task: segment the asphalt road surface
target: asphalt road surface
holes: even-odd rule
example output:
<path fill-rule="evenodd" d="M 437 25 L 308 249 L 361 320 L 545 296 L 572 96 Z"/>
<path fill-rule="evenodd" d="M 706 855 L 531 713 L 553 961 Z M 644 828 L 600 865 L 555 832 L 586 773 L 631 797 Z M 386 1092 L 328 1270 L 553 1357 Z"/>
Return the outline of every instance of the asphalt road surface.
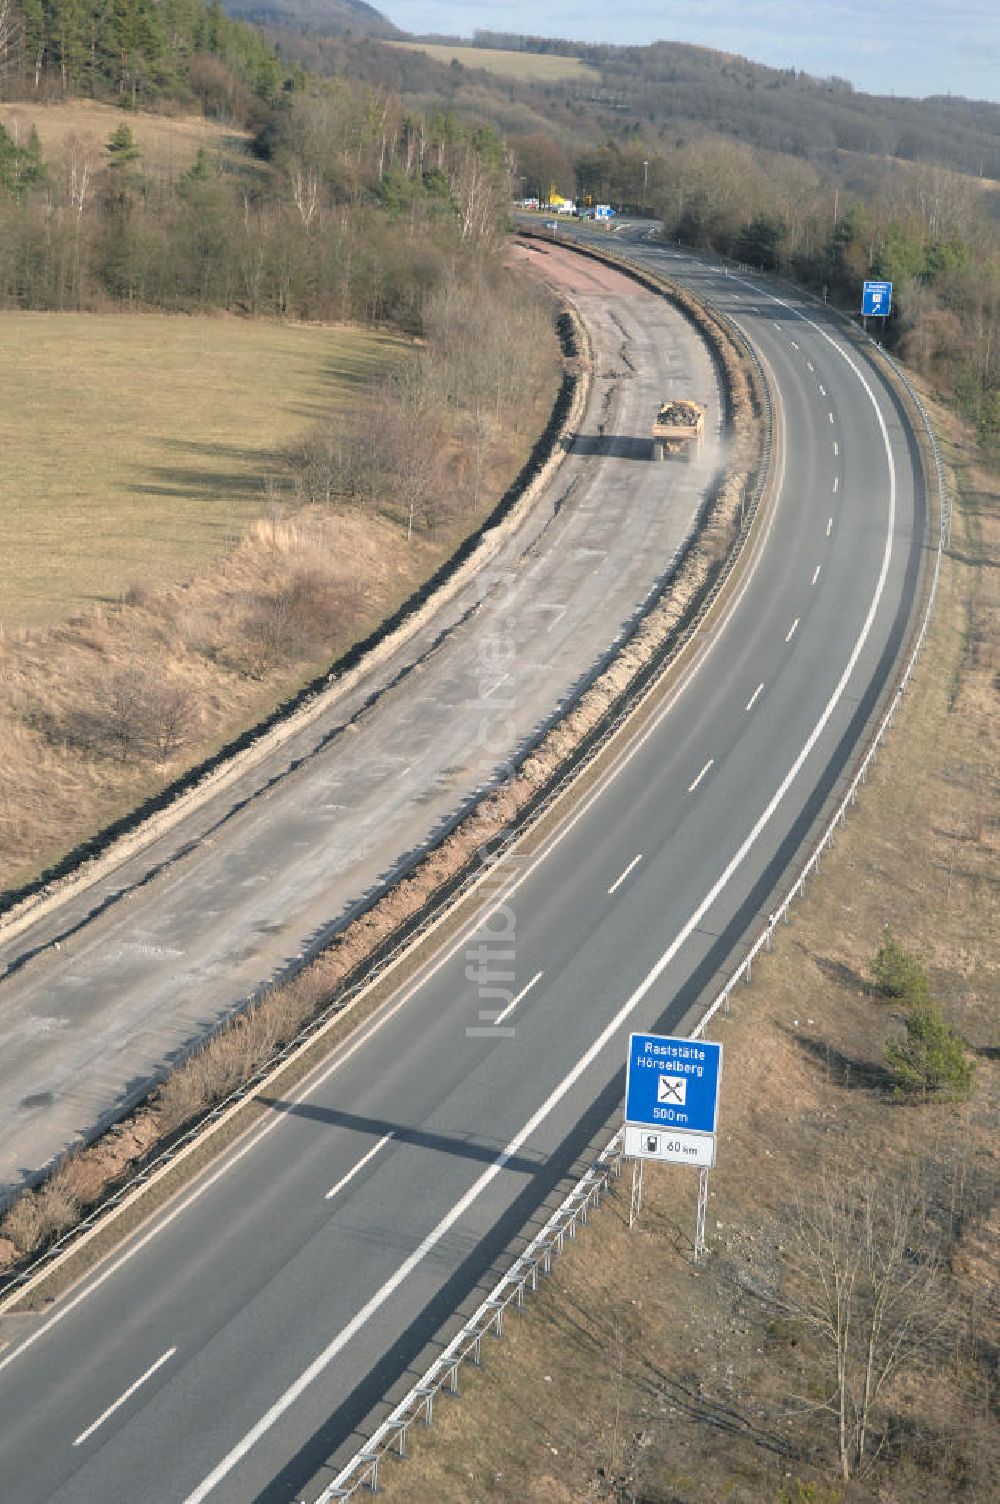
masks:
<path fill-rule="evenodd" d="M 12 1186 L 144 1093 L 151 1077 L 262 984 L 275 980 L 454 819 L 513 754 L 553 718 L 574 686 L 597 670 L 606 651 L 670 568 L 719 461 L 720 398 L 714 369 L 700 338 L 674 309 L 628 280 L 566 253 L 544 257 L 548 274 L 572 293 L 591 332 L 597 376 L 579 436 L 547 492 L 490 566 L 381 668 L 262 763 L 103 881 L 6 943 L 0 930 L 0 982 L 0 1189 Z M 709 409 L 709 431 L 693 465 L 653 465 L 649 458 L 648 428 L 664 391 L 692 394 Z"/>
<path fill-rule="evenodd" d="M 489 1281 L 506 1249 L 587 1153 L 622 1098 L 626 1035 L 632 1029 L 684 1030 L 699 999 L 712 991 L 809 830 L 885 687 L 906 632 L 925 553 L 925 507 L 908 426 L 879 373 L 807 299 L 719 276 L 709 266 L 645 247 L 642 253 L 726 308 L 751 336 L 769 369 L 785 435 L 777 503 L 757 563 L 708 651 L 608 779 L 534 857 L 516 869 L 508 897 L 367 1025 L 290 1101 L 274 1101 L 266 1124 L 49 1314 L 23 1323 L 0 1356 L 0 1478 L 17 1504 L 311 1500 L 367 1429 L 381 1400 L 406 1386 L 448 1315 Z"/>

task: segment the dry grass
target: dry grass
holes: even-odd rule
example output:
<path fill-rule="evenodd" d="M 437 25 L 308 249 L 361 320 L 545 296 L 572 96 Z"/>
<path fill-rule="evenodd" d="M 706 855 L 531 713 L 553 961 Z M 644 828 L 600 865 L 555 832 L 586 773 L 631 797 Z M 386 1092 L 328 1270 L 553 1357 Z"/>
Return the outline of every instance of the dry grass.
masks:
<path fill-rule="evenodd" d="M 462 1374 L 462 1406 L 438 1402 L 433 1430 L 411 1432 L 409 1461 L 379 1472 L 386 1499 L 411 1503 L 645 1501 L 649 1504 L 761 1504 L 809 1482 L 823 1500 L 986 1504 L 1000 1489 L 995 1367 L 1000 1338 L 997 1272 L 1000 1255 L 1000 1064 L 997 1057 L 995 746 L 994 728 L 1000 486 L 979 470 L 967 435 L 943 413 L 937 419 L 964 492 L 928 651 L 872 782 L 793 920 L 713 1035 L 727 1042 L 720 1153 L 708 1206 L 709 1263 L 691 1266 L 696 1178 L 680 1169 L 647 1170 L 647 1204 L 638 1230 L 627 1230 L 628 1190 L 624 1183 L 589 1232 L 559 1261 L 525 1319 L 508 1322 L 503 1343 L 484 1348 L 485 1370 Z M 888 1395 L 896 1431 L 873 1476 L 837 1487 L 831 1422 L 807 1402 L 823 1394 L 823 1377 L 802 1335 L 776 1317 L 767 1293 L 781 1280 L 789 1203 L 821 1178 L 872 1163 L 889 1170 L 923 1163 L 955 1227 L 948 1268 L 953 1320 L 923 1375 L 900 1379 Z M 881 1050 L 900 1020 L 867 990 L 867 967 L 885 921 L 927 957 L 933 991 L 977 1058 L 975 1098 L 960 1106 L 917 1108 L 895 1104 L 881 1076 Z"/>
<path fill-rule="evenodd" d="M 266 481 L 279 471 L 279 449 L 320 414 L 349 403 L 404 349 L 401 340 L 360 329 L 297 326 L 204 317 L 8 312 L 0 314 L 0 407 L 4 462 L 0 472 L 0 514 L 5 518 L 0 553 L 0 634 L 64 619 L 75 609 L 114 601 L 130 588 L 156 589 L 200 569 L 235 543 L 246 524 L 267 508 Z"/>
<path fill-rule="evenodd" d="M 433 59 L 446 65 L 454 61 L 469 69 L 477 69 L 528 83 L 591 79 L 597 82 L 600 77 L 599 70 L 579 58 L 558 55 L 416 42 L 393 41 L 382 44 L 428 53 Z"/>
<path fill-rule="evenodd" d="M 37 129 L 46 162 L 56 163 L 71 138 L 100 148 L 123 123 L 129 126 L 142 154 L 144 168 L 176 176 L 189 166 L 201 147 L 211 156 L 243 169 L 249 165 L 248 148 L 249 134 L 196 116 L 171 117 L 126 111 L 96 101 L 83 99 L 48 103 L 24 101 L 0 103 L 0 122 L 17 141 L 25 142 L 33 124 Z"/>

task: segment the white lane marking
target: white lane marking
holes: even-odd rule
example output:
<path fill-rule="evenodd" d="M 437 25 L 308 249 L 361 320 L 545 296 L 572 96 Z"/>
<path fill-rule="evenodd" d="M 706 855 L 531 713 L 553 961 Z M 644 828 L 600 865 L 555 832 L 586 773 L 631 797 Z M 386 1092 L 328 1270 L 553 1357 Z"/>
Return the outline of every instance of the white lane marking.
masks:
<path fill-rule="evenodd" d="M 889 468 L 889 520 L 880 572 L 866 618 L 844 670 L 824 710 L 778 789 L 728 866 L 654 968 L 587 1053 L 519 1135 L 466 1195 L 470 1206 L 601 1051 L 653 985 L 738 869 L 775 813 L 839 704 L 872 628 L 884 590 L 891 559 L 896 509 L 896 474 L 886 425 L 870 385 L 857 365 L 835 340 L 805 315 L 796 314 L 832 345 L 857 377 L 872 404 L 882 436 Z M 184 1504 L 199 1504 L 271 1427 L 390 1295 L 465 1210 L 456 1208 L 411 1257 L 407 1266 L 355 1317 L 350 1331 L 345 1329 L 215 1469 Z M 650 725 L 628 748 L 603 782 L 581 805 L 542 851 L 502 892 L 486 914 L 477 918 L 478 926 L 512 896 L 585 817 L 657 731 L 717 645 L 754 579 L 761 556 L 760 552 L 712 640 Z M 64 1306 L 0 1361 L 1 1372 L 109 1279 L 288 1118 L 286 1114 L 278 1114 Z M 464 931 L 430 968 L 320 1073 L 303 1084 L 294 1100 L 304 1101 L 337 1071 L 407 1004 L 411 997 L 466 944 L 474 929 Z M 761 551 L 771 535 L 781 502 L 768 516 Z"/>
<path fill-rule="evenodd" d="M 546 629 L 547 633 L 551 632 L 561 619 L 569 607 L 565 604 L 559 605 L 560 604 L 539 603 L 533 609 L 549 613 L 554 613 L 553 618 Z"/>
<path fill-rule="evenodd" d="M 159 1369 L 172 1358 L 177 1351 L 176 1347 L 171 1347 L 154 1363 L 112 1404 L 86 1429 L 71 1443 L 75 1447 L 80 1446 L 111 1416 L 128 1401 L 135 1392 Z"/>
<path fill-rule="evenodd" d="M 813 372 L 815 368 L 812 361 L 807 361 L 807 369 L 811 372 Z"/>
<path fill-rule="evenodd" d="M 836 439 L 833 443 L 833 452 L 835 457 L 839 455 L 839 445 Z"/>
<path fill-rule="evenodd" d="M 776 321 L 774 321 L 774 327 L 780 331 L 781 327 L 780 322 Z"/>
<path fill-rule="evenodd" d="M 815 586 L 821 571 L 821 565 L 818 564 L 816 567 L 812 577 L 811 584 Z"/>
<path fill-rule="evenodd" d="M 785 642 L 787 643 L 790 641 L 796 630 L 799 623 L 800 618 L 796 617 L 786 635 Z"/>
<path fill-rule="evenodd" d="M 361 1030 L 321 1069 L 307 1077 L 291 1099 L 296 1105 L 306 1101 L 377 1034 L 455 954 L 466 947 L 470 938 L 531 876 L 587 815 L 650 741 L 713 654 L 754 581 L 780 511 L 786 465 L 784 446 L 779 449 L 779 471 L 775 482 L 776 503 L 769 513 L 750 568 L 712 636 L 647 726 L 620 755 L 606 777 L 564 822 L 545 846 L 478 916 L 472 928 L 463 930 L 452 946 L 445 948 L 416 981 L 378 1014 L 368 1028 Z M 276 1113 L 189 1193 L 135 1240 L 103 1270 L 20 1343 L 0 1359 L 0 1373 L 82 1304 L 251 1153 L 265 1138 L 289 1120 L 286 1113 Z M 774 393 L 784 425 L 784 405 L 779 388 Z M 871 401 L 875 398 L 865 383 Z"/>
<path fill-rule="evenodd" d="M 536 985 L 543 975 L 543 971 L 539 971 L 514 998 L 498 1017 L 494 1021 L 495 1025 L 500 1025 L 509 1015 L 530 990 Z"/>
<path fill-rule="evenodd" d="M 828 537 L 832 534 L 833 520 L 832 516 L 828 518 L 828 522 L 826 530 L 826 536 Z"/>
<path fill-rule="evenodd" d="M 781 450 L 777 486 L 778 504 L 770 511 L 754 562 L 710 641 L 644 731 L 626 748 L 605 779 L 563 824 L 550 841 L 488 907 L 424 973 L 319 1072 L 307 1079 L 291 1099 L 298 1104 L 320 1089 L 466 945 L 470 936 L 534 874 L 610 789 L 657 732 L 715 650 L 753 582 L 779 513 L 786 457 Z M 583 1059 L 525 1129 L 525 1138 L 539 1125 L 638 1004 L 720 894 L 768 824 L 815 745 L 839 703 L 870 634 L 884 591 L 891 557 L 896 510 L 896 475 L 886 424 L 869 383 L 848 353 L 827 333 L 803 313 L 790 309 L 833 347 L 857 377 L 873 407 L 885 448 L 889 472 L 889 518 L 880 572 L 866 618 L 846 666 L 824 711 L 779 788 L 719 879 L 652 972 Z M 269 1121 L 93 1279 L 0 1360 L 1 1373 L 101 1287 L 251 1153 L 263 1139 L 289 1120 L 286 1113 L 276 1113 Z M 186 1504 L 198 1504 L 272 1425 L 341 1348 L 320 1359 L 234 1449 Z M 470 1194 L 470 1203 L 493 1178 L 492 1166 Z M 356 1331 L 392 1292 L 366 1307 Z M 509 1154 L 516 1153 L 524 1139 L 519 1137 Z M 775 390 L 778 407 L 783 409 L 781 393 Z"/>
<path fill-rule="evenodd" d="M 829 421 L 832 425 L 834 422 L 834 415 L 832 411 L 828 412 Z"/>
<path fill-rule="evenodd" d="M 839 485 L 839 476 L 835 476 L 833 480 L 832 489 L 834 494 L 838 493 Z"/>
<path fill-rule="evenodd" d="M 745 710 L 749 712 L 764 689 L 764 683 L 762 680 L 746 705 Z"/>
<path fill-rule="evenodd" d="M 793 340 L 790 341 L 791 348 L 797 351 L 800 348 L 797 342 Z"/>
<path fill-rule="evenodd" d="M 394 1136 L 394 1132 L 390 1131 L 371 1148 L 325 1195 L 324 1199 L 329 1200 L 335 1197 L 371 1160 Z"/>
<path fill-rule="evenodd" d="M 481 699 L 486 699 L 493 695 L 510 677 L 510 672 L 503 674 L 490 688 L 481 694 Z"/>
<path fill-rule="evenodd" d="M 687 792 L 691 793 L 697 788 L 714 763 L 714 758 L 708 760 L 708 761 L 694 780 L 689 786 Z"/>
<path fill-rule="evenodd" d="M 620 875 L 607 890 L 608 896 L 613 895 L 642 859 L 642 854 L 638 853 Z"/>
<path fill-rule="evenodd" d="M 896 476 L 886 425 L 870 385 L 848 354 L 841 352 L 863 386 L 875 410 L 885 446 L 889 469 L 889 519 L 881 567 L 872 601 L 857 640 L 830 699 L 776 791 L 733 857 L 675 938 L 598 1037 L 496 1159 L 396 1271 L 317 1356 L 182 1504 L 200 1504 L 323 1372 L 446 1235 L 568 1093 L 638 1007 L 715 902 L 766 828 L 829 722 L 844 693 L 869 636 L 883 594 L 891 560 L 896 508 Z M 528 868 L 515 885 L 520 885 L 533 868 Z M 839 350 L 834 340 L 814 325 Z M 454 950 L 466 942 L 464 935 Z"/>
<path fill-rule="evenodd" d="M 412 765 L 407 765 L 398 775 L 399 778 L 403 778 L 411 771 Z M 342 808 L 342 806 L 338 806 L 338 808 Z"/>
<path fill-rule="evenodd" d="M 820 384 L 818 389 L 820 394 L 825 397 L 826 395 L 826 390 L 824 386 Z"/>

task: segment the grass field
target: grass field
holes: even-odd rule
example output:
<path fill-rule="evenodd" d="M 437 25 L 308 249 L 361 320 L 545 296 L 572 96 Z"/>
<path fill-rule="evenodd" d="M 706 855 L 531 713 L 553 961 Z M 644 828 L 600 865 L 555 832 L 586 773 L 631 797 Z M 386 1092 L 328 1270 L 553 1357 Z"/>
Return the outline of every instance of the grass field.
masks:
<path fill-rule="evenodd" d="M 481 70 L 526 82 L 551 82 L 588 77 L 597 80 L 600 76 L 598 70 L 578 58 L 556 55 L 439 44 L 394 41 L 384 44 L 425 52 L 437 61 L 447 65 L 455 61 L 468 68 Z"/>
<path fill-rule="evenodd" d="M 249 163 L 247 148 L 248 136 L 231 126 L 226 126 L 195 116 L 177 118 L 129 112 L 91 100 L 73 100 L 49 104 L 28 102 L 0 103 L 0 122 L 18 142 L 25 142 L 33 124 L 37 129 L 46 161 L 57 161 L 66 142 L 73 136 L 81 143 L 100 149 L 120 125 L 128 124 L 142 153 L 144 166 L 175 174 L 185 169 L 194 159 L 199 147 L 236 165 Z"/>
<path fill-rule="evenodd" d="M 0 632 L 59 621 L 78 608 L 117 598 L 132 585 L 150 587 L 181 579 L 219 555 L 266 506 L 264 482 L 277 471 L 282 445 L 333 404 L 346 403 L 403 348 L 389 336 L 351 329 L 292 326 L 219 318 L 7 312 L 0 315 L 0 443 L 5 461 L 0 472 Z"/>

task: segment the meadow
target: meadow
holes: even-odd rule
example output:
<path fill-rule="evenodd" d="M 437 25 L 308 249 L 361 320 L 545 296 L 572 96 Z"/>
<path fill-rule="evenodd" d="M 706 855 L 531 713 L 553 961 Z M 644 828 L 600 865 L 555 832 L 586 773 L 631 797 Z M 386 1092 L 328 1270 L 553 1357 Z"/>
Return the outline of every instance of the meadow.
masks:
<path fill-rule="evenodd" d="M 352 404 L 404 348 L 402 341 L 384 333 L 348 327 L 299 326 L 221 317 L 15 312 L 0 313 L 0 442 L 4 456 L 0 483 L 0 632 L 55 623 L 82 608 L 115 601 L 125 592 L 168 585 L 206 566 L 233 546 L 249 523 L 268 508 L 267 484 L 281 474 L 283 447 L 333 407 Z"/>
<path fill-rule="evenodd" d="M 550 54 L 414 42 L 393 41 L 383 44 L 424 52 L 440 63 L 450 65 L 454 60 L 469 69 L 477 69 L 529 83 L 540 83 L 589 78 L 598 83 L 600 76 L 599 71 L 579 58 Z"/>
<path fill-rule="evenodd" d="M 0 123 L 17 143 L 24 145 L 33 125 L 37 130 L 47 164 L 57 163 L 70 139 L 85 145 L 101 147 L 123 123 L 128 125 L 141 152 L 144 166 L 177 175 L 193 163 L 199 148 L 232 166 L 245 167 L 251 162 L 247 151 L 248 135 L 233 126 L 210 121 L 201 116 L 172 116 L 125 112 L 112 105 L 84 98 L 48 103 L 21 101 L 0 103 Z"/>

